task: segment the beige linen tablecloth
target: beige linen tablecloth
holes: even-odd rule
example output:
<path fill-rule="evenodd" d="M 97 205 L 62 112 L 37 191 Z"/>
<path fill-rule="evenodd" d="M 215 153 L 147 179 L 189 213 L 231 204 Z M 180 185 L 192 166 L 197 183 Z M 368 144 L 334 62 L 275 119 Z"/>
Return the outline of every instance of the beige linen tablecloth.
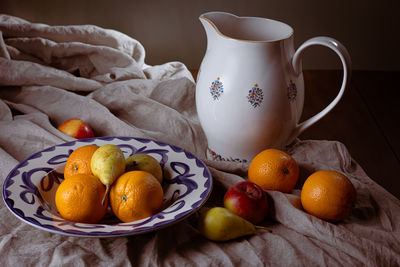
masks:
<path fill-rule="evenodd" d="M 223 243 L 211 242 L 200 235 L 196 228 L 197 214 L 162 230 L 136 236 L 107 238 L 85 238 L 71 237 L 50 233 L 33 227 L 21 221 L 8 211 L 3 200 L 0 204 L 0 266 L 57 266 L 61 265 L 80 266 L 127 266 L 131 265 L 168 266 L 311 266 L 316 265 L 339 266 L 400 266 L 400 201 L 370 179 L 362 169 L 351 157 L 343 144 L 333 141 L 297 141 L 287 149 L 301 167 L 300 180 L 292 195 L 268 191 L 271 201 L 270 217 L 262 223 L 271 228 L 272 233 L 260 229 L 254 235 Z M 195 84 L 191 75 L 182 63 L 172 62 L 157 66 L 145 65 L 145 50 L 139 42 L 119 32 L 88 25 L 82 26 L 53 26 L 31 23 L 15 17 L 0 14 L 0 178 L 2 182 L 16 164 L 35 152 L 73 139 L 58 131 L 57 126 L 69 118 L 78 117 L 88 122 L 93 128 L 96 136 L 127 136 L 151 138 L 181 147 L 203 159 L 212 173 L 215 185 L 211 196 L 205 206 L 222 205 L 223 192 L 227 187 L 246 178 L 247 164 L 209 161 L 205 159 L 206 140 L 199 123 L 195 107 Z M 322 169 L 329 169 L 342 172 L 350 178 L 358 193 L 358 198 L 351 216 L 343 222 L 332 224 L 316 218 L 294 207 L 302 184 L 310 173 Z"/>

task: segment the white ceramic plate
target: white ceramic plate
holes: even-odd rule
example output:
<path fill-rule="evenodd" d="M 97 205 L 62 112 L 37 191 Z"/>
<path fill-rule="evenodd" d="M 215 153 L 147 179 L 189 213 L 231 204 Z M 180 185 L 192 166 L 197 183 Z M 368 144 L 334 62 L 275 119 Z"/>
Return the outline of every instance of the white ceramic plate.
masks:
<path fill-rule="evenodd" d="M 21 220 L 35 227 L 52 232 L 66 235 L 92 237 L 105 237 L 129 235 L 134 235 L 159 229 L 170 225 L 187 217 L 199 209 L 209 197 L 212 187 L 212 177 L 204 163 L 192 154 L 178 147 L 153 140 L 128 137 L 101 137 L 74 141 L 54 146 L 36 153 L 19 163 L 8 175 L 3 185 L 3 198 L 9 210 Z M 71 222 L 62 218 L 57 211 L 54 201 L 55 192 L 63 179 L 63 171 L 68 157 L 76 148 L 90 144 L 95 144 L 99 146 L 106 144 L 114 144 L 121 148 L 126 158 L 137 153 L 149 154 L 157 159 L 163 168 L 164 176 L 163 186 L 164 192 L 164 206 L 162 211 L 150 217 L 129 223 L 122 223 L 116 220 L 114 216 L 108 214 L 99 224 L 90 224 Z"/>

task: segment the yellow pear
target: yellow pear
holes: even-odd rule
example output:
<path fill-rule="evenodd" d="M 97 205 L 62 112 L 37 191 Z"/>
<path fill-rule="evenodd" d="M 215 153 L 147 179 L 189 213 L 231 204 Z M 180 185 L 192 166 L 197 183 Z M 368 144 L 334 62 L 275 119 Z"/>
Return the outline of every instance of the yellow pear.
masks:
<path fill-rule="evenodd" d="M 145 154 L 136 154 L 131 156 L 126 159 L 126 171 L 140 170 L 149 172 L 150 173 L 161 183 L 162 183 L 163 175 L 161 166 L 157 160 L 153 157 L 149 155 Z"/>
<path fill-rule="evenodd" d="M 122 151 L 117 145 L 107 144 L 100 147 L 96 150 L 92 156 L 91 161 L 91 169 L 93 174 L 100 179 L 100 180 L 106 187 L 106 191 L 102 201 L 103 204 L 107 195 L 112 184 L 118 177 L 124 173 L 125 169 L 125 159 Z"/>
<path fill-rule="evenodd" d="M 222 207 L 215 207 L 210 209 L 205 212 L 200 216 L 199 225 L 199 229 L 202 234 L 207 238 L 214 241 L 225 241 L 237 238 L 242 236 L 254 234 L 256 230 L 256 228 L 252 223 L 233 213 L 227 209 Z"/>

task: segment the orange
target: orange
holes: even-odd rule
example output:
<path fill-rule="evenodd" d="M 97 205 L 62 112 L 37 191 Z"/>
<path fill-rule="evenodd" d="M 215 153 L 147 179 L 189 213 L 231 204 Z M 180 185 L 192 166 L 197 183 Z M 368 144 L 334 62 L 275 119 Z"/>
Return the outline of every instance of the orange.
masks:
<path fill-rule="evenodd" d="M 67 179 L 73 175 L 78 174 L 92 174 L 91 168 L 91 164 L 90 164 L 93 153 L 98 149 L 98 145 L 86 145 L 81 147 L 80 147 L 73 151 L 68 158 L 66 164 L 64 171 L 64 178 Z"/>
<path fill-rule="evenodd" d="M 254 157 L 250 164 L 248 171 L 248 179 L 265 190 L 274 190 L 286 193 L 290 192 L 296 184 L 299 176 L 299 168 L 296 161 L 288 154 L 280 150 L 271 148 L 262 151 Z"/>
<path fill-rule="evenodd" d="M 105 187 L 98 178 L 92 175 L 84 174 L 76 174 L 63 181 L 59 186 L 56 192 L 55 201 L 56 206 L 61 216 L 65 219 L 70 221 L 86 223 L 97 223 L 103 218 L 106 212 L 108 204 L 108 198 L 103 206 L 101 203 L 103 196 L 105 193 L 106 188 Z"/>
<path fill-rule="evenodd" d="M 131 171 L 123 174 L 113 184 L 110 191 L 110 201 L 113 212 L 122 222 L 129 222 L 145 218 L 155 214 L 161 210 L 163 202 L 163 190 L 160 183 L 158 181 L 153 175 L 145 171 Z"/>
<path fill-rule="evenodd" d="M 353 206 L 356 200 L 356 191 L 350 180 L 344 175 L 338 172 L 329 170 L 322 170 L 312 173 L 306 180 L 302 188 L 301 195 L 301 202 L 304 209 L 306 211 L 310 214 L 327 221 L 335 222 L 343 220 L 350 215 Z"/>

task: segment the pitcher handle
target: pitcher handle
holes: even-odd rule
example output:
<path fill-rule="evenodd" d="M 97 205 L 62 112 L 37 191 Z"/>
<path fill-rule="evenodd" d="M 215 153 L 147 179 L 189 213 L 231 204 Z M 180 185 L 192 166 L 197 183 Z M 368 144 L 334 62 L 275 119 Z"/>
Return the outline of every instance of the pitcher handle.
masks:
<path fill-rule="evenodd" d="M 323 117 L 333 109 L 342 97 L 346 88 L 348 82 L 350 78 L 351 70 L 351 60 L 348 52 L 346 48 L 338 41 L 334 39 L 329 37 L 319 36 L 310 39 L 304 42 L 297 50 L 294 55 L 292 59 L 292 64 L 294 71 L 296 75 L 300 75 L 302 70 L 301 61 L 302 56 L 306 48 L 315 45 L 321 45 L 329 48 L 333 50 L 339 57 L 342 63 L 343 67 L 343 79 L 341 87 L 339 92 L 335 99 L 327 106 L 320 112 L 301 123 L 296 126 L 293 131 L 289 139 L 290 142 L 299 135 L 306 129 L 312 125 Z"/>

